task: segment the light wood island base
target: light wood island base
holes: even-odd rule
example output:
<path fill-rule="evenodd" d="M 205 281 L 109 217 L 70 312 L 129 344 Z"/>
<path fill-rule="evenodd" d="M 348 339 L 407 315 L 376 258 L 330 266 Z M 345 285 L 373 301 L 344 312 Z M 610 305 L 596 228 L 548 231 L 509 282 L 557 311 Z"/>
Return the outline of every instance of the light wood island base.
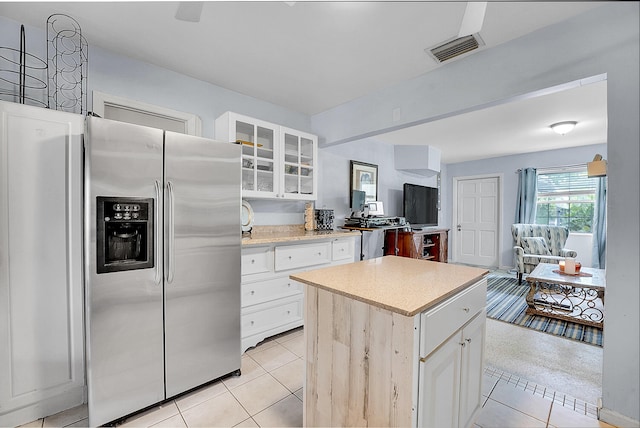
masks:
<path fill-rule="evenodd" d="M 471 425 L 481 402 L 481 386 L 484 349 L 484 335 L 486 295 L 486 270 L 391 256 L 292 275 L 292 279 L 305 283 L 305 351 L 304 426 L 376 426 L 465 427 Z"/>
<path fill-rule="evenodd" d="M 306 376 L 304 395 L 304 426 L 411 426 L 414 384 L 413 367 L 418 356 L 400 350 L 412 349 L 414 341 L 414 319 L 314 287 L 307 287 L 305 327 L 306 355 Z"/>

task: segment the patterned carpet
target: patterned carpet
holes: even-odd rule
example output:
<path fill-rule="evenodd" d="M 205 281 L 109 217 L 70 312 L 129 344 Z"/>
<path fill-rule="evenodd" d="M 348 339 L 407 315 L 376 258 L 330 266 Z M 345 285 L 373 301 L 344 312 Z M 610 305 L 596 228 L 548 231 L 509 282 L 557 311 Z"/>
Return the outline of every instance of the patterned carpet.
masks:
<path fill-rule="evenodd" d="M 603 337 L 602 330 L 592 327 L 536 315 L 529 315 L 525 313 L 527 306 L 525 298 L 530 286 L 524 280 L 519 286 L 515 274 L 511 275 L 499 272 L 493 272 L 488 275 L 487 310 L 487 316 L 494 319 L 526 327 L 547 333 L 599 346 L 603 345 Z"/>

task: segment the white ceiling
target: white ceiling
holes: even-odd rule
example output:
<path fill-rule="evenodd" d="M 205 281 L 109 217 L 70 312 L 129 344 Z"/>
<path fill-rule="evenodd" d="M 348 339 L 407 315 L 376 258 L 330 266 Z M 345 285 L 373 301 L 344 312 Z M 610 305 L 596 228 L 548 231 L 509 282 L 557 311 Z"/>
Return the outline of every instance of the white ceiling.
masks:
<path fill-rule="evenodd" d="M 381 88 L 421 75 L 440 66 L 424 50 L 456 37 L 465 11 L 466 2 L 401 2 L 397 1 L 349 2 L 272 2 L 220 1 L 204 3 L 200 23 L 184 22 L 174 18 L 179 2 L 0 2 L 0 14 L 18 22 L 44 29 L 48 15 L 55 13 L 68 14 L 78 21 L 90 46 L 98 46 L 310 115 L 324 111 Z M 443 162 L 448 163 L 474 158 L 465 143 L 470 141 L 493 155 L 574 145 L 580 136 L 581 145 L 606 142 L 606 105 L 597 105 L 605 91 L 600 90 L 595 98 L 586 86 L 565 93 L 576 97 L 568 101 L 561 95 L 540 97 L 444 120 L 377 138 L 391 143 L 412 141 L 431 144 L 442 149 Z M 487 49 L 599 6 L 601 2 L 498 2 L 489 2 L 480 34 L 486 45 L 480 49 Z M 561 139 L 545 140 L 541 127 L 550 124 L 549 120 L 580 120 L 575 132 Z M 511 123 L 513 128 L 501 128 L 504 123 Z M 504 140 L 518 143 L 505 146 Z"/>
<path fill-rule="evenodd" d="M 505 102 L 499 105 L 462 114 L 376 136 L 375 139 L 387 143 L 405 145 L 420 144 L 433 146 L 441 150 L 443 163 L 453 163 L 541 151 L 603 143 L 607 143 L 607 124 L 606 81 L 601 81 L 544 95 L 526 97 L 522 99 Z M 565 135 L 556 134 L 550 127 L 551 124 L 565 121 L 578 121 L 573 131 Z M 568 164 L 575 163 L 568 160 Z"/>

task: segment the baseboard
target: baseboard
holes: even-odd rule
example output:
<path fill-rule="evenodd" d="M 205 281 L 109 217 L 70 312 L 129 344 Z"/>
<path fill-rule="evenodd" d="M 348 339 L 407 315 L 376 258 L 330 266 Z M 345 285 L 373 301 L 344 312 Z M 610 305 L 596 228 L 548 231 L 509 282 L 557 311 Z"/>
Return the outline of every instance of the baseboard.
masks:
<path fill-rule="evenodd" d="M 636 428 L 640 427 L 640 421 L 627 417 L 611 410 L 606 408 L 601 408 L 599 414 L 599 419 L 601 421 L 617 427 L 632 428 Z"/>

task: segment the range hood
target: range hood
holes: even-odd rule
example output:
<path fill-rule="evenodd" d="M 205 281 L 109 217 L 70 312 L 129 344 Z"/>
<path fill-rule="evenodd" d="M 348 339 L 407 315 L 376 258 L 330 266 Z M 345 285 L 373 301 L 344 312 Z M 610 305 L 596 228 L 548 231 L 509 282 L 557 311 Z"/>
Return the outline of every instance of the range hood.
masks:
<path fill-rule="evenodd" d="M 437 148 L 431 146 L 421 145 L 394 145 L 394 164 L 396 170 L 403 171 L 426 176 L 432 176 L 440 172 L 441 151 Z"/>

